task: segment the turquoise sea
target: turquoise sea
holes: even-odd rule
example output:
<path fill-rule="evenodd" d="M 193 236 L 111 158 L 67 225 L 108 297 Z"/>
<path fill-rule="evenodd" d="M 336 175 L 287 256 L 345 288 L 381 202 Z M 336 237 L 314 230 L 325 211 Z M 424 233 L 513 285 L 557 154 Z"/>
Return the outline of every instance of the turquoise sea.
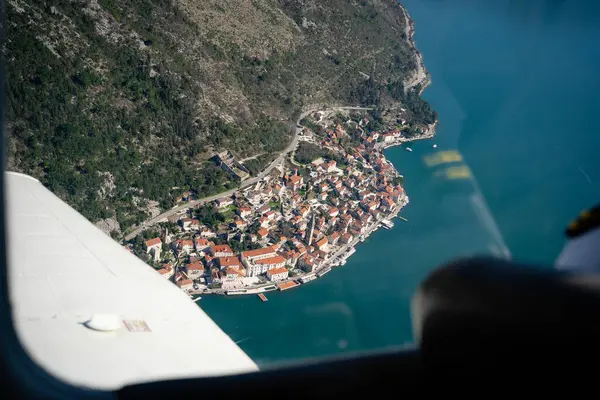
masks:
<path fill-rule="evenodd" d="M 415 40 L 433 80 L 423 95 L 439 113 L 440 122 L 435 139 L 412 144 L 413 153 L 398 147 L 387 150 L 386 155 L 404 176 L 410 203 L 401 213 L 409 222 L 396 219 L 393 230 L 379 230 L 361 245 L 345 266 L 333 270 L 324 278 L 285 293 L 270 293 L 266 304 L 254 296 L 237 298 L 205 297 L 198 303 L 261 367 L 301 359 L 401 346 L 412 341 L 408 301 L 421 280 L 437 265 L 456 256 L 479 253 L 502 255 L 510 254 L 514 259 L 551 264 L 564 243 L 563 228 L 581 209 L 600 202 L 600 129 L 597 122 L 600 112 L 600 5 L 592 1 L 518 1 L 514 0 L 480 1 L 407 0 L 403 2 L 416 24 Z M 446 181 L 438 175 L 444 167 L 428 168 L 422 158 L 436 151 L 457 150 L 465 161 L 454 166 L 468 165 L 474 179 Z"/>

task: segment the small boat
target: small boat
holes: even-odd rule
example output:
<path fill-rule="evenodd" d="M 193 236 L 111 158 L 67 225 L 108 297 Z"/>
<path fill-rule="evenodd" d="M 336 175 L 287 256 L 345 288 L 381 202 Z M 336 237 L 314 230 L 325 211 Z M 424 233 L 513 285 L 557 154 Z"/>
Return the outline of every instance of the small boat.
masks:
<path fill-rule="evenodd" d="M 406 151 L 412 152 L 413 151 L 412 148 L 408 147 L 406 147 Z"/>
<path fill-rule="evenodd" d="M 258 297 L 264 302 L 268 301 L 267 297 L 264 294 L 260 293 L 259 292 Z"/>
<path fill-rule="evenodd" d="M 437 148 L 437 144 L 433 144 L 432 148 L 433 146 L 433 148 Z"/>

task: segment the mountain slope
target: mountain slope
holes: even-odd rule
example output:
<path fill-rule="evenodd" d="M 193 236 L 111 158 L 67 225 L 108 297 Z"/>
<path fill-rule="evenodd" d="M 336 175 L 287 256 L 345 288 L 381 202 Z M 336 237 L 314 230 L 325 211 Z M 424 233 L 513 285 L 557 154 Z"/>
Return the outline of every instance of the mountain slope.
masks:
<path fill-rule="evenodd" d="M 8 168 L 32 174 L 91 220 L 116 219 L 123 229 L 142 221 L 152 212 L 173 206 L 176 197 L 188 189 L 200 196 L 219 192 L 235 185 L 226 174 L 207 161 L 215 150 L 228 149 L 239 158 L 282 150 L 291 139 L 291 125 L 300 112 L 315 104 L 372 105 L 402 102 L 415 111 L 413 123 L 431 123 L 436 115 L 418 96 L 418 86 L 405 93 L 403 84 L 414 74 L 418 61 L 407 37 L 405 14 L 394 0 L 355 1 L 281 0 L 226 1 L 218 0 L 62 0 L 44 4 L 31 0 L 9 0 L 6 5 L 7 133 L 10 139 Z"/>

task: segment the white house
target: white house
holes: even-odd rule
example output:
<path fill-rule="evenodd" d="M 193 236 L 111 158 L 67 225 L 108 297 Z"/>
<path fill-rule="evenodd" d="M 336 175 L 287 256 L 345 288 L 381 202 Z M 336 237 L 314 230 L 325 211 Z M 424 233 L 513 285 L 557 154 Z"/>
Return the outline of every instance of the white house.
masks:
<path fill-rule="evenodd" d="M 333 245 L 337 245 L 338 239 L 339 241 L 340 236 L 339 232 L 335 231 L 337 232 L 332 233 L 328 238 L 328 243 L 332 244 Z"/>
<path fill-rule="evenodd" d="M 272 281 L 275 282 L 287 279 L 288 277 L 289 271 L 284 267 L 277 267 L 279 268 L 274 268 L 267 271 L 267 278 Z"/>
<path fill-rule="evenodd" d="M 192 240 L 186 239 L 181 239 L 176 241 L 171 245 L 174 245 L 176 249 L 182 253 L 186 253 L 186 254 L 190 252 L 194 249 L 194 244 Z"/>
<path fill-rule="evenodd" d="M 193 284 L 192 280 L 188 279 L 183 279 L 177 282 L 177 286 L 181 289 L 185 291 L 188 291 L 193 289 Z"/>
<path fill-rule="evenodd" d="M 216 257 L 229 257 L 233 256 L 233 252 L 231 248 L 228 244 L 224 244 L 222 245 L 217 245 L 211 246 L 210 250 L 213 256 Z"/>
<path fill-rule="evenodd" d="M 247 251 L 241 253 L 241 259 L 247 270 L 247 276 L 251 277 L 262 274 L 272 269 L 282 267 L 285 265 L 285 259 L 276 253 L 275 249 L 272 246 L 260 249 Z"/>
<path fill-rule="evenodd" d="M 275 256 L 267 258 L 257 260 L 248 264 L 252 267 L 248 267 L 249 276 L 255 276 L 266 272 L 272 269 L 284 267 L 285 263 L 285 259 L 279 255 L 275 255 Z"/>
<path fill-rule="evenodd" d="M 192 263 L 187 266 L 187 275 L 191 280 L 196 279 L 201 277 L 204 273 L 204 265 L 200 262 L 194 262 L 196 263 Z"/>
<path fill-rule="evenodd" d="M 250 215 L 252 214 L 252 210 L 249 207 L 245 206 L 239 208 L 238 212 L 240 216 L 240 217 L 245 218 Z"/>
<path fill-rule="evenodd" d="M 241 259 L 244 264 L 247 262 L 273 257 L 277 255 L 275 251 L 272 247 L 267 247 L 259 249 L 246 251 L 241 253 Z"/>
<path fill-rule="evenodd" d="M 158 261 L 160 258 L 160 256 L 162 248 L 162 240 L 159 238 L 154 238 L 145 242 L 144 244 L 147 254 L 150 253 L 154 256 L 153 257 L 154 261 Z"/>
<path fill-rule="evenodd" d="M 233 199 L 230 197 L 224 197 L 226 198 L 221 198 L 217 200 L 216 200 L 215 204 L 216 204 L 218 208 L 222 208 L 230 205 L 233 204 Z"/>
<path fill-rule="evenodd" d="M 212 238 L 216 237 L 216 233 L 210 229 L 207 228 L 200 231 L 200 236 L 204 238 Z"/>
<path fill-rule="evenodd" d="M 218 266 L 222 269 L 232 269 L 243 270 L 242 264 L 237 256 L 229 256 L 225 257 L 220 257 L 216 259 L 217 261 Z"/>
<path fill-rule="evenodd" d="M 289 188 L 295 191 L 301 187 L 303 183 L 303 178 L 297 175 L 293 175 L 288 178 L 288 183 L 287 183 Z"/>
<path fill-rule="evenodd" d="M 209 246 L 210 248 L 210 242 L 205 238 L 196 238 L 194 241 L 195 248 L 197 252 L 205 251 Z"/>
<path fill-rule="evenodd" d="M 318 266 L 314 259 L 308 255 L 304 255 L 298 260 L 298 264 L 301 269 L 306 272 L 314 272 L 315 270 Z"/>
<path fill-rule="evenodd" d="M 180 222 L 182 226 L 183 230 L 188 231 L 190 230 L 190 226 L 192 222 L 192 219 L 190 218 L 182 218 L 180 221 Z"/>
<path fill-rule="evenodd" d="M 326 172 L 330 173 L 336 170 L 336 162 L 335 160 L 331 160 L 330 162 L 322 166 L 325 170 Z"/>

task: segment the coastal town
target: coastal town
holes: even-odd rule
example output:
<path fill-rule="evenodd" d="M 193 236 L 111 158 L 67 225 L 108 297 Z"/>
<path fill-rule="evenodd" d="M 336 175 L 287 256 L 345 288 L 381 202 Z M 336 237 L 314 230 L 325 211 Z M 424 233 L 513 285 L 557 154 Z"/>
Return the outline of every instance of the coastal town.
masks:
<path fill-rule="evenodd" d="M 399 117 L 393 129 L 380 130 L 368 113 L 345 114 L 317 111 L 307 116 L 301 123 L 298 144 L 290 156 L 269 174 L 250 186 L 211 202 L 184 209 L 148 228 L 126 244 L 125 248 L 152 265 L 165 279 L 169 279 L 189 295 L 222 294 L 231 295 L 258 294 L 264 302 L 268 299 L 262 293 L 274 290 L 284 291 L 322 277 L 336 267 L 341 267 L 355 251 L 355 246 L 380 227 L 389 229 L 395 225 L 392 221 L 409 200 L 402 186 L 403 178 L 383 153 L 383 148 L 433 136 L 434 126 L 412 127 Z M 215 159 L 233 174 L 239 174 L 244 168 L 227 153 L 228 163 L 223 163 L 224 155 L 217 155 Z M 192 193 L 183 193 L 182 201 L 191 198 Z"/>

